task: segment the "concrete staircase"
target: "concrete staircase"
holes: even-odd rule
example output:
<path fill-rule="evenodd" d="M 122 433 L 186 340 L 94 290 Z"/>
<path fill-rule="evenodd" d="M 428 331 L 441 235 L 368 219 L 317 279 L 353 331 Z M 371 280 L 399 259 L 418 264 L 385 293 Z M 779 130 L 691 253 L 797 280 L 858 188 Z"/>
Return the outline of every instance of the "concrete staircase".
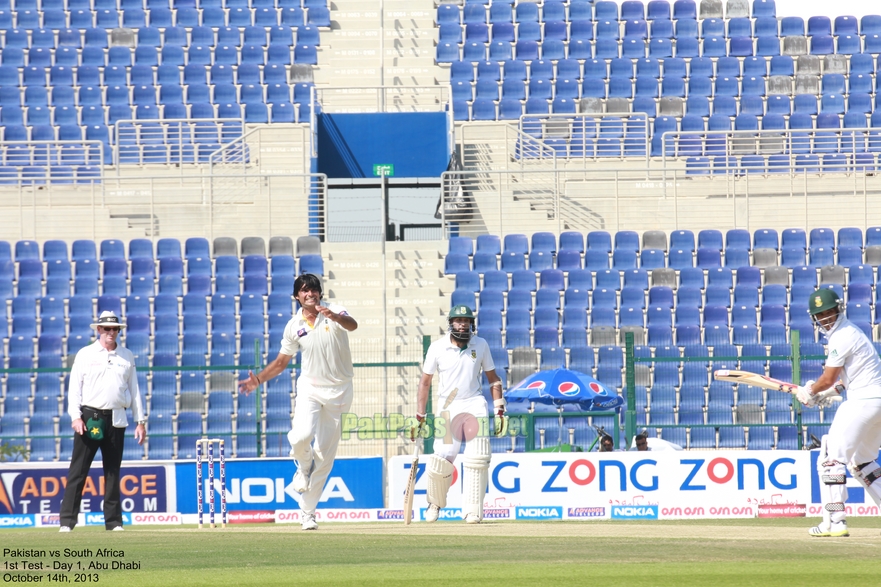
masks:
<path fill-rule="evenodd" d="M 434 21 L 436 10 L 434 0 L 334 0 L 331 4 L 331 31 L 322 31 L 319 67 L 315 72 L 315 81 L 318 86 L 339 88 L 393 86 L 434 86 L 445 81 L 443 70 L 434 64 L 435 46 L 437 35 Z"/>
<path fill-rule="evenodd" d="M 367 418 L 361 426 L 362 438 L 353 437 L 340 443 L 340 455 L 385 455 L 405 454 L 407 445 L 398 435 L 391 434 L 376 439 L 375 429 L 385 427 L 373 417 L 411 417 L 415 414 L 416 388 L 421 372 L 424 334 L 436 339 L 446 328 L 445 316 L 449 308 L 449 296 L 453 288 L 453 280 L 443 275 L 442 253 L 446 253 L 446 243 L 441 241 L 387 243 L 384 262 L 380 243 L 323 243 L 322 248 L 325 266 L 325 302 L 343 305 L 359 323 L 359 328 L 349 336 L 355 365 L 355 397 L 351 412 L 360 419 Z M 357 367 L 359 363 L 405 363 L 409 364 L 383 367 Z"/>
<path fill-rule="evenodd" d="M 410 344 L 424 335 L 435 336 L 446 329 L 446 323 L 440 319 L 449 307 L 448 295 L 452 290 L 452 282 L 443 273 L 445 243 L 441 241 L 427 241 L 416 243 L 387 242 L 385 257 L 385 283 L 383 279 L 383 259 L 380 243 L 326 243 L 322 245 L 325 258 L 325 297 L 328 302 L 344 305 L 359 322 L 359 328 L 352 336 L 353 352 L 372 359 L 377 349 L 383 348 L 383 341 L 388 338 L 390 355 L 407 353 Z"/>
<path fill-rule="evenodd" d="M 245 141 L 248 147 L 249 165 L 262 174 L 285 174 L 290 173 L 299 174 L 310 173 L 311 159 L 311 128 L 305 124 L 276 124 L 267 125 L 253 125 L 246 129 L 246 133 L 252 130 L 258 131 L 246 135 Z M 237 166 L 231 166 L 230 172 L 235 172 Z"/>

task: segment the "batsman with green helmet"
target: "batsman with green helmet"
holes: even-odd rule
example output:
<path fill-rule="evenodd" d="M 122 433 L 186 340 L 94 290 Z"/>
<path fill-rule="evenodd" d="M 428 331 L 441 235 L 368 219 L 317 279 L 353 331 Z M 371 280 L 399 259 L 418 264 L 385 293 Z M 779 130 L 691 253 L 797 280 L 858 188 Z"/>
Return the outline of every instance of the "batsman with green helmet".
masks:
<path fill-rule="evenodd" d="M 878 505 L 881 506 L 881 467 L 876 461 L 881 443 L 881 358 L 866 334 L 845 316 L 843 303 L 833 290 L 823 288 L 811 293 L 808 302 L 808 310 L 814 322 L 829 341 L 824 371 L 816 381 L 807 381 L 797 392 L 798 400 L 808 406 L 818 405 L 819 394 L 835 386 L 839 378 L 847 390 L 847 401 L 841 402 L 828 433 L 822 437 L 817 465 L 820 482 L 820 493 L 824 508 L 822 522 L 808 531 L 814 537 L 835 537 L 848 536 L 845 506 L 847 497 L 846 474 L 848 470 Z"/>
<path fill-rule="evenodd" d="M 426 494 L 428 505 L 424 519 L 430 522 L 437 521 L 440 509 L 446 506 L 447 495 L 455 469 L 453 464 L 464 443 L 462 497 L 462 513 L 466 523 L 479 523 L 483 517 L 483 500 L 485 495 L 491 452 L 486 423 L 489 413 L 487 401 L 482 394 L 480 372 L 484 372 L 489 382 L 494 404 L 495 430 L 497 435 L 504 435 L 507 421 L 501 380 L 496 373 L 489 347 L 485 340 L 475 335 L 475 320 L 473 311 L 466 305 L 453 306 L 448 315 L 448 333 L 431 344 L 427 352 L 418 388 L 416 417 L 422 427 L 425 419 L 430 386 L 434 373 L 438 374 L 438 405 L 450 415 L 443 424 L 452 432 L 446 438 L 437 431 L 433 448 L 427 464 L 428 488 Z"/>

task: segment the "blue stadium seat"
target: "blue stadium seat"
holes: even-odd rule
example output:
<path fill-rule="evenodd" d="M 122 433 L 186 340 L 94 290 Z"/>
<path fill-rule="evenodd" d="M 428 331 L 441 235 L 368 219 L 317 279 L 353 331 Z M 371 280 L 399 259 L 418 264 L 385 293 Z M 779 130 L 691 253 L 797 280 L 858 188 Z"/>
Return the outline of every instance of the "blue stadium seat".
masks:
<path fill-rule="evenodd" d="M 869 54 L 857 54 L 850 57 L 850 71 L 851 75 L 858 74 L 872 74 L 875 70 L 874 58 Z M 872 33 L 873 35 L 879 33 Z"/>
<path fill-rule="evenodd" d="M 864 301 L 871 301 L 870 288 L 875 282 L 874 268 L 870 265 L 853 265 L 848 268 L 848 300 L 856 299 Z M 869 286 L 869 289 L 864 289 L 865 286 Z M 860 296 L 869 296 L 861 298 Z"/>
<path fill-rule="evenodd" d="M 470 271 L 470 260 L 467 255 L 455 254 L 450 254 L 445 257 L 445 268 L 444 272 L 449 275 L 464 271 Z"/>
<path fill-rule="evenodd" d="M 837 264 L 846 267 L 859 265 L 863 262 L 862 249 L 857 246 L 839 246 L 837 252 Z"/>

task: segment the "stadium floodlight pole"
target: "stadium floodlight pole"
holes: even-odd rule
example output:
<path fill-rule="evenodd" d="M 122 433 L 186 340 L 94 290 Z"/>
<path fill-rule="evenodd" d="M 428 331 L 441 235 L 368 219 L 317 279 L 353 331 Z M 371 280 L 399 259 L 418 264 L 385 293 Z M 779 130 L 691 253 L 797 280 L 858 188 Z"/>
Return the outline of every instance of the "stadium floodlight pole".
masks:
<path fill-rule="evenodd" d="M 800 331 L 794 328 L 790 333 L 792 369 L 792 381 L 798 384 L 801 382 L 800 363 L 801 363 L 800 350 Z M 803 450 L 802 417 L 802 404 L 792 397 L 791 402 L 795 412 L 796 425 L 799 432 L 797 436 L 797 450 Z"/>
<path fill-rule="evenodd" d="M 622 448 L 626 449 L 632 445 L 633 437 L 635 434 L 636 423 L 635 400 L 635 372 L 634 349 L 634 334 L 631 332 L 625 332 L 625 361 L 626 395 L 627 405 L 625 411 L 625 435 L 627 446 Z M 613 441 L 617 442 L 617 437 Z"/>
<path fill-rule="evenodd" d="M 380 172 L 381 220 L 380 240 L 381 244 L 381 259 L 382 267 L 381 271 L 382 285 L 382 312 L 383 320 L 382 361 L 385 366 L 388 362 L 388 331 L 387 268 L 386 243 L 388 236 L 389 215 L 388 202 L 388 188 L 387 171 L 384 166 Z M 382 370 L 383 376 L 383 394 L 382 398 L 383 414 L 388 414 L 388 367 L 384 366 Z M 389 440 L 384 434 L 383 445 L 383 454 L 384 462 L 388 462 L 388 450 Z"/>
<path fill-rule="evenodd" d="M 261 398 L 262 394 L 258 391 L 255 395 L 256 432 L 257 446 L 257 456 L 258 458 L 262 456 L 261 426 Z M 262 362 L 260 340 L 255 338 L 254 343 L 254 372 L 259 373 L 262 369 Z M 265 390 L 265 384 L 263 386 Z"/>

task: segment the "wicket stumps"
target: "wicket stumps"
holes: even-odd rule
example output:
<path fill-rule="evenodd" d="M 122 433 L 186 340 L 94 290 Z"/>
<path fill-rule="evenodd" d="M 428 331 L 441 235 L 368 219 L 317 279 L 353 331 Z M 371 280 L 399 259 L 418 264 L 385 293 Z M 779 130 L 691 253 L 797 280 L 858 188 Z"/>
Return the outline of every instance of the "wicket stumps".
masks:
<path fill-rule="evenodd" d="M 221 525 L 225 528 L 227 521 L 227 515 L 225 477 L 225 441 L 221 439 L 197 439 L 196 444 L 196 474 L 197 496 L 198 528 L 203 528 L 203 497 L 204 489 L 202 481 L 202 464 L 203 446 L 207 446 L 209 523 L 211 528 L 215 528 L 215 503 L 214 472 L 214 443 L 219 445 L 219 473 L 221 504 Z"/>

